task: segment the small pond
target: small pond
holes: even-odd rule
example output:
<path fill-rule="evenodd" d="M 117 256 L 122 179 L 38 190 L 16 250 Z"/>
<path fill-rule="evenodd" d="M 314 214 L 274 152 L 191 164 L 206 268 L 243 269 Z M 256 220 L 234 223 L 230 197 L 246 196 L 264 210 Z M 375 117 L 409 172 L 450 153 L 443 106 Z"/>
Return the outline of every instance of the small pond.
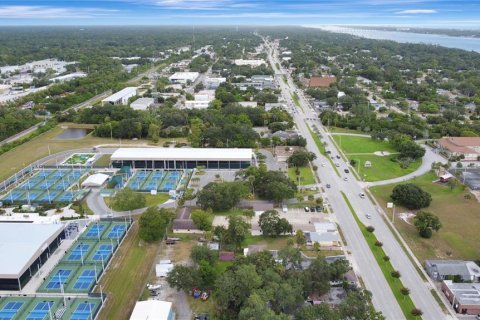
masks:
<path fill-rule="evenodd" d="M 68 128 L 54 138 L 54 140 L 72 140 L 81 139 L 83 138 L 92 131 L 92 129 L 76 128 Z"/>

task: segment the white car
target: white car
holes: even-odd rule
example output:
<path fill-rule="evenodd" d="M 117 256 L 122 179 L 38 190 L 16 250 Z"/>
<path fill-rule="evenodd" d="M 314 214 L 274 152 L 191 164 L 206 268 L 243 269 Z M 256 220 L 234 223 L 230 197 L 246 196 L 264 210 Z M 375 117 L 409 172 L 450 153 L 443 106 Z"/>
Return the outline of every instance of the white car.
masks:
<path fill-rule="evenodd" d="M 365 198 L 365 194 L 363 193 L 361 193 L 359 194 L 360 198 L 364 199 Z"/>
<path fill-rule="evenodd" d="M 344 181 L 348 181 L 348 178 L 346 177 L 343 178 Z"/>
<path fill-rule="evenodd" d="M 325 167 L 325 163 L 321 163 L 321 166 L 324 167 Z"/>
<path fill-rule="evenodd" d="M 366 216 L 367 219 L 371 219 L 371 214 L 367 213 Z"/>

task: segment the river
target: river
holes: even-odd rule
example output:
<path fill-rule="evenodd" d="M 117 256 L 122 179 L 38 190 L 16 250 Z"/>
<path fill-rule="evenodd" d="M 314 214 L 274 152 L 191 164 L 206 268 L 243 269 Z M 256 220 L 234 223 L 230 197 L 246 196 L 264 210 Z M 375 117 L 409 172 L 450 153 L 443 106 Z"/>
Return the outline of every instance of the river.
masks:
<path fill-rule="evenodd" d="M 365 38 L 383 40 L 390 40 L 402 43 L 414 43 L 436 45 L 452 48 L 462 49 L 468 51 L 473 51 L 480 52 L 480 38 L 457 37 L 435 34 L 424 34 L 408 32 L 358 29 L 350 27 L 334 26 L 306 26 L 309 27 L 318 28 L 325 31 L 340 33 L 345 33 Z"/>

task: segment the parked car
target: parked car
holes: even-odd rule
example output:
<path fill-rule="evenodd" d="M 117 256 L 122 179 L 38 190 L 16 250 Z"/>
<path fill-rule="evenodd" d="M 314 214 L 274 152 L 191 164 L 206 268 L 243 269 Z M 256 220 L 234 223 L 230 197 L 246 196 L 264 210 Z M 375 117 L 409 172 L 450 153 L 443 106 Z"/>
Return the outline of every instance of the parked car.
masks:
<path fill-rule="evenodd" d="M 309 212 L 310 211 L 309 207 L 305 207 L 304 210 L 305 212 Z"/>
<path fill-rule="evenodd" d="M 320 206 L 316 206 L 315 210 L 316 208 L 316 212 L 322 212 L 322 207 Z"/>
<path fill-rule="evenodd" d="M 310 207 L 310 212 L 315 212 L 315 207 L 311 206 L 313 207 Z"/>

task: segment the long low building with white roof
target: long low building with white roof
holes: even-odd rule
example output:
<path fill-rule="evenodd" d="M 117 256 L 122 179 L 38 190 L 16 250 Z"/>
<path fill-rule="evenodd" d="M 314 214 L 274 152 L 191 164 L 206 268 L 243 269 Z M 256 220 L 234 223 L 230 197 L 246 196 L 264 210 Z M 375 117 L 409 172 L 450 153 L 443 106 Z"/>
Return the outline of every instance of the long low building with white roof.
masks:
<path fill-rule="evenodd" d="M 33 276 L 60 244 L 61 240 L 65 237 L 63 224 L 45 224 L 23 223 L 0 223 L 0 255 L 1 259 L 0 268 L 0 290 L 21 290 L 28 281 Z"/>
<path fill-rule="evenodd" d="M 128 166 L 138 169 L 192 169 L 201 166 L 210 169 L 237 169 L 246 168 L 254 163 L 254 154 L 252 149 L 246 148 L 236 149 L 238 148 L 120 148 L 115 151 L 111 157 L 112 166 L 118 168 Z"/>

